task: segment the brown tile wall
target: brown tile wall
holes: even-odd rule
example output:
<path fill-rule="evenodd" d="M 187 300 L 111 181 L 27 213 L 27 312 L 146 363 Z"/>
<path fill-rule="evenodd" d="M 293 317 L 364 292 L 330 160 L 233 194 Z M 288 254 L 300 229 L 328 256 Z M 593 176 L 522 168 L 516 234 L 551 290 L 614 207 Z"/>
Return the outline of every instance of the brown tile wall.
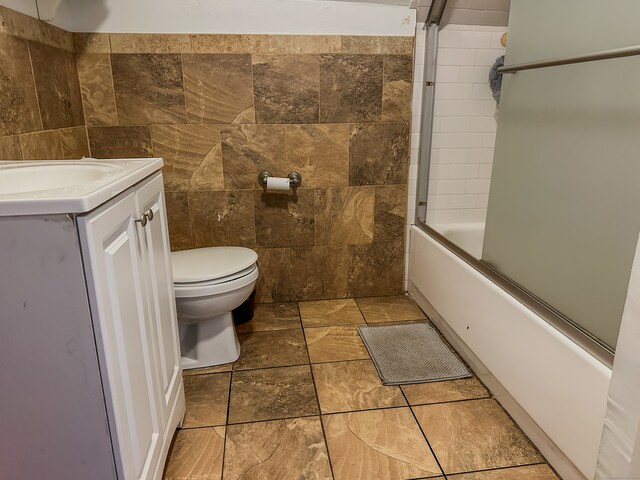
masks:
<path fill-rule="evenodd" d="M 30 158 L 74 158 L 89 154 L 97 158 L 161 156 L 165 161 L 164 174 L 172 249 L 238 244 L 256 249 L 262 276 L 258 286 L 258 300 L 264 302 L 397 294 L 402 292 L 409 146 L 413 37 L 376 37 L 257 35 L 81 34 L 67 35 L 47 30 L 35 37 L 16 27 L 13 32 L 0 33 L 0 133 L 0 156 Z M 296 191 L 266 194 L 257 183 L 258 173 L 264 169 L 282 177 L 295 170 L 303 175 L 303 186 Z M 15 23 L 37 21 L 10 11 Z"/>
<path fill-rule="evenodd" d="M 0 160 L 39 159 L 74 159 L 89 155 L 89 150 L 75 56 L 72 34 L 28 16 L 0 6 Z"/>

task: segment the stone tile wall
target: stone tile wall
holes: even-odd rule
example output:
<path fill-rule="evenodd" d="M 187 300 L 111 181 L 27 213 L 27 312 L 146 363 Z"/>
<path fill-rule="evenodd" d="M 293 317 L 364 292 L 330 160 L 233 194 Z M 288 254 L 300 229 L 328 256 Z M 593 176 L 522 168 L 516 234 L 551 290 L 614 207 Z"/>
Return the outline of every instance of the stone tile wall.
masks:
<path fill-rule="evenodd" d="M 44 158 L 73 159 L 89 154 L 72 34 L 28 16 L 0 7 L 0 159 L 35 159 Z"/>
<path fill-rule="evenodd" d="M 55 49 L 49 44 L 4 34 L 0 39 L 0 81 L 11 87 L 10 95 L 0 94 L 4 115 L 0 113 L 0 153 L 5 157 L 40 158 L 75 158 L 88 154 L 98 158 L 159 156 L 165 160 L 164 174 L 172 249 L 225 245 L 240 245 L 254 248 L 260 256 L 261 277 L 258 288 L 258 301 L 265 302 L 398 294 L 402 289 L 411 106 L 413 37 L 378 37 L 253 35 L 78 34 Z M 295 170 L 303 175 L 303 186 L 296 191 L 265 194 L 256 181 L 262 169 L 282 177 Z M 23 63 L 14 61 L 14 49 L 22 49 Z"/>

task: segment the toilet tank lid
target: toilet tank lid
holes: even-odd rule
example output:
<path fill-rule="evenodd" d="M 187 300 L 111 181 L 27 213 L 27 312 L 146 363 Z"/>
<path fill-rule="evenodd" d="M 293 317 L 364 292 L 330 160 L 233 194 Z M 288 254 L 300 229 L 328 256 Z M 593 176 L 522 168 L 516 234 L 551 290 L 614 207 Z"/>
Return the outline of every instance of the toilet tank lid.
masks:
<path fill-rule="evenodd" d="M 194 249 L 172 252 L 173 276 L 174 283 L 191 283 L 219 279 L 234 274 L 251 266 L 257 261 L 258 257 L 257 253 L 250 249 L 242 247 L 207 247 Z"/>

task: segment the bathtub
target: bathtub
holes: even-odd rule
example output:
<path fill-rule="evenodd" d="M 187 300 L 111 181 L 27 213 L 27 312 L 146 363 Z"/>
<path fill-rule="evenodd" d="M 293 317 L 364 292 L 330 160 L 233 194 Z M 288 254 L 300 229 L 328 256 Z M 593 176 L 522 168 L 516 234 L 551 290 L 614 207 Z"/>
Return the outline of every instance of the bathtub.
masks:
<path fill-rule="evenodd" d="M 408 271 L 408 291 L 468 362 L 477 374 L 565 480 L 593 479 L 606 409 L 611 369 L 587 352 L 468 263 L 416 226 L 411 226 Z M 442 236 L 463 243 L 463 248 L 477 256 L 481 251 L 482 224 L 460 226 L 454 225 L 439 226 Z"/>
<path fill-rule="evenodd" d="M 483 243 L 484 235 L 484 223 L 456 223 L 452 224 L 435 224 L 430 226 L 447 239 L 476 258 L 481 259 Z"/>

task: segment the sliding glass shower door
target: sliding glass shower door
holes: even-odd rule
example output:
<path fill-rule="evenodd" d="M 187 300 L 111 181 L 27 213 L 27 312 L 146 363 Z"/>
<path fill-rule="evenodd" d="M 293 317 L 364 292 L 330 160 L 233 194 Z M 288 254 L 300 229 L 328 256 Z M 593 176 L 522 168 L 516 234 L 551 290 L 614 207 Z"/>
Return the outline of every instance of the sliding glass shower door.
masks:
<path fill-rule="evenodd" d="M 427 213 L 426 224 L 534 297 L 611 351 L 615 348 L 640 226 L 640 56 L 550 67 L 504 75 L 500 105 L 497 115 L 497 131 L 488 198 L 481 250 L 473 250 L 458 238 Z M 549 0 L 512 0 L 506 64 L 516 64 L 579 55 L 640 44 L 640 30 L 636 27 L 640 14 L 640 2 L 629 0 L 610 2 L 571 0 L 560 2 Z M 429 186 L 436 188 L 439 159 L 431 159 Z M 427 203 L 438 201 L 431 189 Z"/>
<path fill-rule="evenodd" d="M 504 76 L 504 101 L 501 107 L 482 258 L 486 262 L 571 319 L 577 324 L 610 347 L 615 347 L 640 225 L 640 91 L 637 80 L 640 76 L 640 57 L 629 57 L 524 71 Z M 591 53 L 640 43 L 637 25 L 629 18 L 640 18 L 640 3 L 632 1 L 608 3 L 575 0 L 559 3 L 546 0 L 541 2 L 513 1 L 507 62 L 513 64 L 542 59 Z M 568 9 L 576 20 L 568 25 L 560 10 Z M 594 34 L 593 21 L 604 31 L 601 35 Z"/>

